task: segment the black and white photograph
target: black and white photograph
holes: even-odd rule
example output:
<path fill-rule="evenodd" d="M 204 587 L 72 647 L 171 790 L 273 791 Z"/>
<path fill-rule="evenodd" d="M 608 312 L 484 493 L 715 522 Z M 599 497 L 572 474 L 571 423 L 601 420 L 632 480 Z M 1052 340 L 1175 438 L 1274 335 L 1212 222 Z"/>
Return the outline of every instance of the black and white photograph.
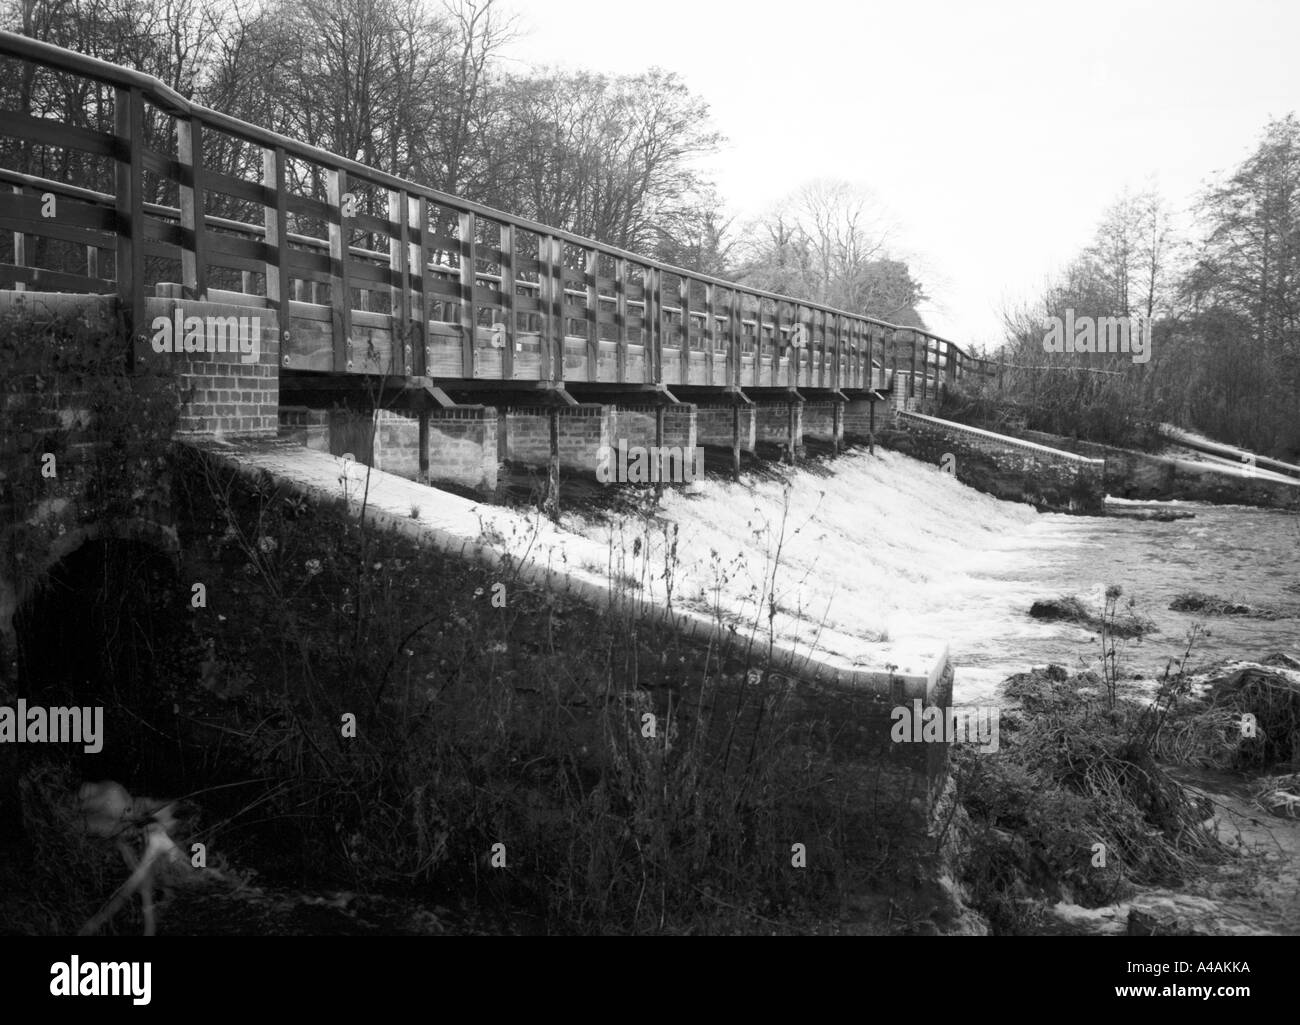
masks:
<path fill-rule="evenodd" d="M 1120 2 L 756 0 L 0 0 L 0 946 L 38 959 L 0 968 L 0 988 L 48 1008 L 189 1010 L 172 996 L 200 949 L 236 990 L 262 962 L 311 947 L 360 968 L 396 949 L 416 967 L 469 945 L 563 937 L 833 937 L 885 975 L 954 958 L 972 972 L 1009 956 L 1091 959 L 1053 1001 L 1089 1007 L 1201 1002 L 1229 1015 L 1294 986 L 1264 967 L 1300 929 L 1300 7 L 1288 0 Z"/>

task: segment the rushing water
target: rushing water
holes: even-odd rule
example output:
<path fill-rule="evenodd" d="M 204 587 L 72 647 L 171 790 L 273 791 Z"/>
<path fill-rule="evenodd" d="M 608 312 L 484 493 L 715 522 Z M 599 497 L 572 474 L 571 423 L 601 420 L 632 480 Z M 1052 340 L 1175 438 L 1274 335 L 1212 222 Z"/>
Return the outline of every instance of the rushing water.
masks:
<path fill-rule="evenodd" d="M 796 470 L 786 483 L 769 479 L 740 485 L 713 479 L 691 493 L 674 492 L 665 498 L 662 518 L 680 528 L 672 552 L 675 602 L 706 607 L 716 602 L 745 621 L 768 620 L 761 596 L 778 560 L 776 634 L 871 666 L 899 660 L 898 650 L 931 650 L 945 642 L 957 667 L 956 698 L 966 703 L 989 701 L 1006 676 L 1052 661 L 1076 670 L 1099 659 L 1097 636 L 1073 624 L 1034 621 L 1027 614 L 1034 601 L 1073 593 L 1097 606 L 1104 585 L 1117 583 L 1159 630 L 1123 649 L 1124 668 L 1153 678 L 1185 650 L 1188 629 L 1197 618 L 1168 609 L 1176 595 L 1192 590 L 1286 612 L 1274 621 L 1234 616 L 1204 619 L 1209 631 L 1192 652 L 1190 666 L 1221 658 L 1258 659 L 1278 650 L 1300 655 L 1300 522 L 1296 513 L 1187 503 L 1162 503 L 1161 508 L 1194 513 L 1194 518 L 1167 522 L 1044 514 L 978 493 L 932 467 L 891 452 L 857 453 L 838 460 L 831 471 Z M 635 523 L 566 522 L 625 568 L 663 566 L 664 539 L 636 543 Z"/>
<path fill-rule="evenodd" d="M 1123 588 L 1122 606 L 1134 598 L 1134 611 L 1154 621 L 1157 631 L 1122 648 L 1127 667 L 1152 678 L 1161 674 L 1169 658 L 1183 656 L 1189 627 L 1198 622 L 1206 628 L 1190 655 L 1189 666 L 1225 658 L 1259 659 L 1275 651 L 1300 652 L 1300 516 L 1280 511 L 1186 503 L 1162 503 L 1159 507 L 1193 513 L 1195 518 L 1166 522 L 1042 515 L 1022 535 L 1004 540 L 969 571 L 972 581 L 988 585 L 976 624 L 970 617 L 939 613 L 947 625 L 953 659 L 958 665 L 958 695 L 965 702 L 989 695 L 992 684 L 1033 664 L 1058 663 L 1073 669 L 1097 662 L 1101 647 L 1095 633 L 1071 624 L 1036 622 L 1023 612 L 1034 599 L 1073 593 L 1094 603 L 1100 586 L 1115 583 Z M 1168 609 L 1175 596 L 1190 590 L 1283 612 L 1282 618 L 1270 620 L 1240 616 L 1204 617 Z"/>

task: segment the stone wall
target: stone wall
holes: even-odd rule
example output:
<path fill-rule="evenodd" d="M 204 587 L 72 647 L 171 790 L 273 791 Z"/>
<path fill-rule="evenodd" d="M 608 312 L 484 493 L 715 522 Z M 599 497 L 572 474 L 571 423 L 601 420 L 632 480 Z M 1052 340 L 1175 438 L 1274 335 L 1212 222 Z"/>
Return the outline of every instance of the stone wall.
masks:
<path fill-rule="evenodd" d="M 614 408 L 611 444 L 616 445 L 619 439 L 627 439 L 628 445 L 649 447 L 657 444 L 655 406 L 618 406 Z M 686 451 L 693 451 L 697 444 L 697 408 L 692 404 L 684 404 L 664 406 L 664 422 L 663 447 L 679 447 Z"/>
<path fill-rule="evenodd" d="M 697 444 L 730 448 L 733 441 L 733 407 L 729 405 L 697 406 Z M 740 449 L 753 453 L 756 439 L 756 420 L 755 407 L 741 405 L 739 410 Z"/>
<path fill-rule="evenodd" d="M 1041 510 L 1093 514 L 1101 513 L 1106 492 L 1103 465 L 1079 462 L 1057 454 L 980 436 L 952 425 L 947 426 L 904 416 L 897 427 L 878 432 L 877 443 L 918 459 L 951 469 L 960 482 L 1004 500 L 1026 502 Z"/>
<path fill-rule="evenodd" d="M 150 340 L 137 349 L 137 359 L 172 371 L 180 378 L 182 406 L 177 434 L 224 436 L 275 436 L 278 427 L 280 330 L 276 312 L 266 307 L 225 302 L 191 301 L 168 296 L 147 299 L 145 332 Z M 201 352 L 175 351 L 185 347 L 186 320 L 197 317 L 203 328 Z M 160 292 L 178 291 L 178 286 L 158 285 Z M 157 353 L 156 348 L 169 343 L 172 351 Z M 189 345 L 200 348 L 200 339 L 191 337 Z M 254 351 L 241 352 L 240 343 Z"/>
<path fill-rule="evenodd" d="M 558 411 L 558 434 L 560 463 L 563 468 L 594 473 L 600 447 L 614 444 L 613 406 L 594 404 L 584 404 L 574 407 L 561 407 Z M 508 407 L 502 410 L 501 420 L 505 428 L 503 459 L 534 466 L 547 466 L 550 459 L 549 413 L 545 407 Z"/>
<path fill-rule="evenodd" d="M 842 414 L 844 403 L 832 400 L 824 402 L 809 402 L 804 405 L 802 411 L 802 426 L 803 436 L 826 442 L 843 441 L 845 432 L 842 415 L 836 424 L 836 407 L 840 407 L 839 412 Z"/>
<path fill-rule="evenodd" d="M 803 425 L 802 418 L 802 402 L 760 402 L 755 406 L 756 429 L 756 441 L 786 446 L 791 442 L 791 412 L 793 408 L 793 437 L 796 453 L 802 448 Z"/>

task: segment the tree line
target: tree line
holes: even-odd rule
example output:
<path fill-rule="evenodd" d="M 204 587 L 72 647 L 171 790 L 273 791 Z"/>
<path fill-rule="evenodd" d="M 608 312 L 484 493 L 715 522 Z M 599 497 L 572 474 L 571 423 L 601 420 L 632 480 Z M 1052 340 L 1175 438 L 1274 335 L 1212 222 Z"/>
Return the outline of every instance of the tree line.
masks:
<path fill-rule="evenodd" d="M 1177 231 L 1168 203 L 1154 188 L 1123 192 L 1104 213 L 1092 241 L 1035 301 L 1005 312 L 1008 341 L 999 359 L 1012 367 L 1010 388 L 1034 426 L 1057 433 L 1126 443 L 1152 441 L 1150 425 L 1169 421 L 1272 456 L 1293 460 L 1300 456 L 1300 120 L 1293 114 L 1268 122 L 1252 152 L 1240 165 L 1209 183 L 1195 200 L 1191 230 Z M 1150 362 L 1138 364 L 1127 354 L 1089 355 L 1044 352 L 1044 330 L 1049 317 L 1062 317 L 1067 309 L 1089 317 L 1146 317 L 1153 323 Z"/>

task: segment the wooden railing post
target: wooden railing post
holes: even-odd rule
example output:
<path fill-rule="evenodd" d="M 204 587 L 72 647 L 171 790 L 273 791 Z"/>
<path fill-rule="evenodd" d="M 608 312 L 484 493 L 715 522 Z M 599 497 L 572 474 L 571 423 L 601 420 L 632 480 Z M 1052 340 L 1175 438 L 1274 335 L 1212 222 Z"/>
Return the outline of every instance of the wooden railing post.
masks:
<path fill-rule="evenodd" d="M 585 324 L 587 332 L 587 381 L 596 382 L 599 378 L 599 287 L 598 283 L 599 267 L 599 251 L 594 248 L 586 250 L 586 313 Z"/>
<path fill-rule="evenodd" d="M 342 373 L 352 369 L 348 353 L 351 347 L 352 313 L 349 262 L 350 230 L 345 219 L 343 198 L 347 191 L 347 173 L 340 169 L 326 169 L 327 201 L 330 208 L 328 228 L 331 269 L 330 281 L 331 319 L 333 334 L 333 371 Z"/>
<path fill-rule="evenodd" d="M 782 331 L 781 300 L 775 300 L 773 304 L 773 338 L 772 357 L 768 385 L 776 386 L 778 380 L 780 362 L 783 352 L 788 355 L 788 350 L 785 345 Z M 763 384 L 760 378 L 759 384 Z"/>
<path fill-rule="evenodd" d="M 911 339 L 911 352 L 910 361 L 911 373 L 909 387 L 909 394 L 915 396 L 915 382 L 917 374 L 917 347 L 919 339 L 918 332 L 914 329 L 910 331 Z"/>
<path fill-rule="evenodd" d="M 423 343 L 422 351 L 417 364 L 421 376 L 431 376 L 432 350 L 432 336 L 429 326 L 432 316 L 434 290 L 433 286 L 432 253 L 429 200 L 422 196 L 418 202 L 418 250 L 419 258 L 418 273 L 420 281 L 420 337 Z"/>
<path fill-rule="evenodd" d="M 826 388 L 828 356 L 828 339 L 830 315 L 824 310 L 818 310 L 819 328 L 819 352 L 820 356 L 817 375 L 817 387 Z"/>
<path fill-rule="evenodd" d="M 546 379 L 559 384 L 564 381 L 565 341 L 566 335 L 565 314 L 564 276 L 562 254 L 562 241 L 552 236 L 546 236 L 545 240 L 547 252 L 545 266 L 549 281 L 549 310 L 547 320 L 547 330 L 550 344 L 549 348 L 550 360 Z"/>
<path fill-rule="evenodd" d="M 136 336 L 145 329 L 145 270 L 143 184 L 144 121 L 142 93 L 138 87 L 115 87 L 115 134 L 125 156 L 119 156 L 115 167 L 117 228 L 116 237 L 116 285 L 119 321 L 127 346 L 126 361 L 128 369 L 134 368 Z"/>
<path fill-rule="evenodd" d="M 472 380 L 475 370 L 476 329 L 478 309 L 474 297 L 474 291 L 477 272 L 476 243 L 476 218 L 473 212 L 460 212 L 459 217 L 459 287 L 458 294 L 462 349 L 462 377 Z"/>
<path fill-rule="evenodd" d="M 702 343 L 704 345 L 705 383 L 712 387 L 714 382 L 713 378 L 717 332 L 716 286 L 711 283 L 705 283 L 705 308 L 706 312 Z"/>
<path fill-rule="evenodd" d="M 729 329 L 728 361 L 726 379 L 727 385 L 739 386 L 741 377 L 741 359 L 743 332 L 742 297 L 734 286 L 731 290 Z"/>
<path fill-rule="evenodd" d="M 624 384 L 627 379 L 628 332 L 627 262 L 625 258 L 620 256 L 615 259 L 615 300 L 616 338 L 616 381 Z"/>
<path fill-rule="evenodd" d="M 832 356 L 833 362 L 830 387 L 837 390 L 840 386 L 841 361 L 842 353 L 842 322 L 839 314 L 833 314 L 831 318 L 833 326 L 833 335 Z"/>
<path fill-rule="evenodd" d="M 500 230 L 501 266 L 501 288 L 506 300 L 504 342 L 502 353 L 502 378 L 511 381 L 514 377 L 514 363 L 517 328 L 515 255 L 514 246 L 514 230 L 510 224 L 502 224 Z"/>
<path fill-rule="evenodd" d="M 653 362 L 653 376 L 647 378 L 647 383 L 663 383 L 663 349 L 664 343 L 662 290 L 661 273 L 656 267 L 646 267 L 645 272 L 645 284 L 644 288 L 648 301 L 646 309 L 648 327 L 650 332 L 647 353 L 647 367 Z"/>
<path fill-rule="evenodd" d="M 690 279 L 683 275 L 679 275 L 678 302 L 681 315 L 680 347 L 679 358 L 679 383 L 684 385 L 690 383 L 690 333 L 691 323 L 690 300 Z"/>
<path fill-rule="evenodd" d="M 412 349 L 419 346 L 413 330 L 410 254 L 411 242 L 409 201 L 405 191 L 389 189 L 388 196 L 390 267 L 396 277 L 396 283 L 390 286 L 390 311 L 394 361 L 399 372 L 410 377 L 413 371 Z M 397 351 L 399 340 L 401 345 L 400 360 Z"/>
<path fill-rule="evenodd" d="M 289 257 L 287 200 L 287 174 L 285 152 L 282 147 L 263 148 L 263 185 L 268 194 L 263 206 L 263 221 L 269 260 L 265 267 L 266 288 L 268 305 L 276 311 L 280 336 L 280 364 L 287 365 L 288 356 L 287 349 L 292 336 L 288 263 Z M 205 283 L 201 286 L 206 291 L 206 273 L 202 254 L 195 246 L 196 280 L 201 268 Z"/>
<path fill-rule="evenodd" d="M 21 231 L 13 231 L 13 250 L 15 267 L 24 268 L 28 265 L 26 255 L 27 250 L 26 241 L 27 236 Z M 12 185 L 10 190 L 17 196 L 22 196 L 22 187 L 18 185 Z M 24 291 L 26 287 L 25 282 L 15 282 L 13 291 Z"/>
<path fill-rule="evenodd" d="M 642 328 L 641 335 L 644 363 L 643 383 L 651 383 L 659 379 L 655 368 L 657 343 L 656 332 L 658 325 L 658 317 L 655 299 L 655 273 L 652 267 L 641 266 L 642 294 Z"/>

